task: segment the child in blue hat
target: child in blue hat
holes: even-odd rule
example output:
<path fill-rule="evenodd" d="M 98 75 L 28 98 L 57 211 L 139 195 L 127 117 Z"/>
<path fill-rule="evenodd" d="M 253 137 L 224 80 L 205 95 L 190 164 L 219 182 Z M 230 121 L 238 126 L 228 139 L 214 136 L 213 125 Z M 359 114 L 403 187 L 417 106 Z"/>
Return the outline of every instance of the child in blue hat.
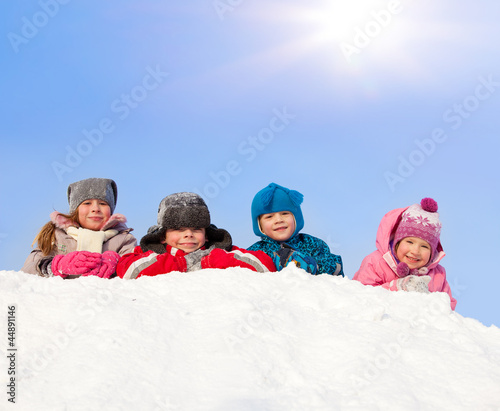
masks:
<path fill-rule="evenodd" d="M 300 205 L 303 200 L 303 196 L 300 192 L 286 188 L 275 183 L 271 183 L 256 194 L 252 202 L 251 210 L 254 233 L 262 238 L 247 249 L 253 251 L 262 250 L 273 259 L 278 271 L 279 271 L 292 262 L 312 274 L 327 274 L 344 276 L 341 256 L 330 253 L 327 243 L 320 239 L 300 232 L 304 225 L 304 221 Z"/>

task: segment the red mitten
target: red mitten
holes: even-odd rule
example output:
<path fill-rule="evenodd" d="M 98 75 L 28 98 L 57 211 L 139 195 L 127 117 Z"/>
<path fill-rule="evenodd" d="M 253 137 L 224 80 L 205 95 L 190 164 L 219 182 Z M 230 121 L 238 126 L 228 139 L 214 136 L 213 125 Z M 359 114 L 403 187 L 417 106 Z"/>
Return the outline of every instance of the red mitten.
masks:
<path fill-rule="evenodd" d="M 201 262 L 201 266 L 203 269 L 208 268 L 218 268 L 223 269 L 225 268 L 237 266 L 234 262 L 235 262 L 234 257 L 224 250 L 219 248 L 215 248 L 206 256 L 202 258 Z"/>
<path fill-rule="evenodd" d="M 116 266 L 120 258 L 119 254 L 113 251 L 109 250 L 104 252 L 101 257 L 101 266 L 98 273 L 94 274 L 102 278 L 110 278 L 114 274 L 116 270 Z"/>
<path fill-rule="evenodd" d="M 101 266 L 101 254 L 85 251 L 75 251 L 64 255 L 56 255 L 52 261 L 51 268 L 53 274 L 65 278 L 69 275 L 95 275 Z"/>
<path fill-rule="evenodd" d="M 206 257 L 202 258 L 201 263 L 201 268 L 207 268 L 224 269 L 232 267 L 238 267 L 247 268 L 252 270 L 257 271 L 253 264 L 255 264 L 255 256 L 252 258 L 250 253 L 246 252 L 242 252 L 237 250 L 232 252 L 228 252 L 224 250 L 219 248 L 214 248 Z M 236 257 L 235 253 L 239 253 Z"/>

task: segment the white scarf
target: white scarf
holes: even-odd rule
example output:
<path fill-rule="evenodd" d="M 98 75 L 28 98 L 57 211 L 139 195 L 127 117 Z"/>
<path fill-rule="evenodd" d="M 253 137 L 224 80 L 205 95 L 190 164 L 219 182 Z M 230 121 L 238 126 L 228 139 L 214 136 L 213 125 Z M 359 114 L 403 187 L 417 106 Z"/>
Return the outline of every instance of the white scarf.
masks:
<path fill-rule="evenodd" d="M 85 251 L 102 253 L 102 247 L 104 242 L 118 234 L 118 230 L 109 229 L 105 231 L 96 231 L 83 228 L 79 227 L 79 228 L 73 226 L 67 228 L 66 232 L 77 241 L 77 251 Z"/>

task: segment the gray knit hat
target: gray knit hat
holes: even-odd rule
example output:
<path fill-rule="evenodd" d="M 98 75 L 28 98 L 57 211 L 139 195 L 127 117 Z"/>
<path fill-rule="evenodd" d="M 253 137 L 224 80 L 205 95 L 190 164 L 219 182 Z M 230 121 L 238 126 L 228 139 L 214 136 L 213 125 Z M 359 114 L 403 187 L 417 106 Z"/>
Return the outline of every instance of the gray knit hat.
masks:
<path fill-rule="evenodd" d="M 70 184 L 67 191 L 68 201 L 70 208 L 70 214 L 75 211 L 82 202 L 89 199 L 97 199 L 106 201 L 110 208 L 112 215 L 116 206 L 117 196 L 117 187 L 115 182 L 111 179 L 99 178 L 88 178 L 90 179 L 81 180 Z"/>

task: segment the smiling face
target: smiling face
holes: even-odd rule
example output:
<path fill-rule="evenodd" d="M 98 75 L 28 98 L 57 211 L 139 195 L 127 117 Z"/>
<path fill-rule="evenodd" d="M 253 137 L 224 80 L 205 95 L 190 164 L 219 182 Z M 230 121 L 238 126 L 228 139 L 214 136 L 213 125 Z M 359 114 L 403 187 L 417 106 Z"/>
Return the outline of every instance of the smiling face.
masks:
<path fill-rule="evenodd" d="M 82 202 L 78 207 L 78 220 L 81 227 L 91 230 L 98 231 L 103 227 L 110 218 L 111 212 L 109 205 L 105 201 L 97 199 L 89 199 Z"/>
<path fill-rule="evenodd" d="M 428 242 L 417 237 L 405 237 L 395 246 L 396 256 L 400 262 L 406 263 L 410 269 L 417 269 L 425 266 L 429 262 L 431 255 L 431 248 Z"/>
<path fill-rule="evenodd" d="M 295 227 L 296 227 L 294 215 L 288 211 L 281 211 L 278 212 L 259 215 L 259 226 L 263 234 L 276 241 L 286 241 L 292 236 L 295 231 Z"/>
<path fill-rule="evenodd" d="M 165 242 L 172 247 L 174 247 L 188 253 L 195 251 L 204 246 L 206 239 L 206 233 L 205 228 L 183 228 L 185 227 L 177 229 L 167 229 L 166 234 Z"/>

